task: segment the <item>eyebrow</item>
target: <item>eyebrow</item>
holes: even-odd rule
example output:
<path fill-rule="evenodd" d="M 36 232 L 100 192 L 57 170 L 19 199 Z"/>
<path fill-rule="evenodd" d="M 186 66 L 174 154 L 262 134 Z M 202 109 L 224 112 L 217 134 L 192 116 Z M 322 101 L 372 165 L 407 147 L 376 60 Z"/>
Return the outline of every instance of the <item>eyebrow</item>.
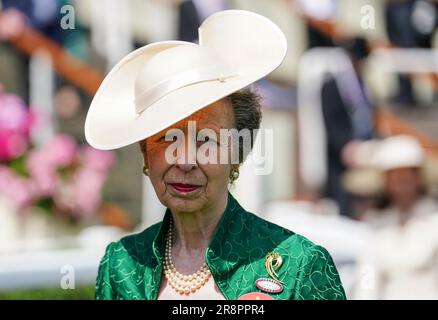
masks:
<path fill-rule="evenodd" d="M 202 130 L 205 129 L 209 129 L 214 131 L 217 133 L 219 133 L 221 129 L 225 128 L 222 126 L 219 127 L 213 124 L 210 128 L 209 124 L 207 124 L 207 126 L 200 127 L 196 126 L 196 130 L 197 134 Z M 165 133 L 167 133 L 167 131 L 174 129 L 178 129 L 183 131 L 187 130 L 187 126 L 179 126 L 177 127 L 173 127 L 166 130 Z"/>
<path fill-rule="evenodd" d="M 185 130 L 181 128 L 183 127 L 181 126 L 177 127 L 173 127 L 166 130 L 158 133 L 151 137 L 152 142 L 156 142 L 166 136 L 166 135 L 170 130 L 177 129 L 184 131 Z M 198 136 L 201 130 L 205 129 L 209 129 L 214 131 L 217 135 L 220 135 L 220 130 L 224 129 L 224 127 L 223 126 L 217 127 L 218 126 L 215 126 L 211 127 L 196 128 L 197 130 L 196 135 Z"/>

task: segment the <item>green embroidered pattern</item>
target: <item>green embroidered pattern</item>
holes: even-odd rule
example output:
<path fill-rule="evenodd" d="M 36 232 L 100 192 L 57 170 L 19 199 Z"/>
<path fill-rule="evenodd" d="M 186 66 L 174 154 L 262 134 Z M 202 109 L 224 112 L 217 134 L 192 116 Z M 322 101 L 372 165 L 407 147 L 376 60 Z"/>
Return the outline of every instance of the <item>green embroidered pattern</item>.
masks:
<path fill-rule="evenodd" d="M 279 293 L 270 295 L 276 299 L 282 300 L 323 299 L 345 299 L 345 294 L 338 273 L 330 255 L 323 247 L 315 245 L 307 239 L 244 210 L 229 193 L 227 207 L 218 225 L 206 252 L 206 262 L 212 273 L 214 280 L 224 296 L 230 300 L 235 300 L 246 293 L 260 291 L 254 284 L 258 278 L 270 278 L 264 265 L 266 254 L 270 252 L 276 252 L 282 257 L 283 263 L 276 271 L 284 289 Z M 171 214 L 168 209 L 162 221 L 137 234 L 125 237 L 108 245 L 105 254 L 100 263 L 96 284 L 96 299 L 157 299 L 162 273 L 162 261 L 164 254 L 164 238 Z"/>

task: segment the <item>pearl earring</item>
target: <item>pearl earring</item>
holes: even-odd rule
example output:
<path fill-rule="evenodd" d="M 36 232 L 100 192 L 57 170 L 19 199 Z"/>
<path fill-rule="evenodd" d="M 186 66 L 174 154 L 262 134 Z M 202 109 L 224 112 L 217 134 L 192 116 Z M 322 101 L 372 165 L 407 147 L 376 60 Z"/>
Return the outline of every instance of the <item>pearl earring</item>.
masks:
<path fill-rule="evenodd" d="M 240 174 L 239 169 L 233 169 L 231 173 L 230 178 L 231 183 L 233 183 L 238 179 Z"/>
<path fill-rule="evenodd" d="M 143 173 L 145 176 L 149 176 L 149 170 L 145 165 L 143 168 Z"/>

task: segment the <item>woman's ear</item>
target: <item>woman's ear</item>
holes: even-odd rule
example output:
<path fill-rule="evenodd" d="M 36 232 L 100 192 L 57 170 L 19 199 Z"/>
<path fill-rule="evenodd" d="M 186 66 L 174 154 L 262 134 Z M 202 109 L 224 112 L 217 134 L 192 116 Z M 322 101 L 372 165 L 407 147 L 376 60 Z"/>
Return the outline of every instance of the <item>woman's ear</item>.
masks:
<path fill-rule="evenodd" d="M 142 153 L 143 157 L 144 166 L 147 167 L 148 167 L 148 161 L 147 152 L 145 151 Z"/>
<path fill-rule="evenodd" d="M 147 151 L 146 140 L 141 140 L 143 141 L 139 141 L 140 153 L 142 154 L 144 166 L 146 168 L 148 168 L 148 162 Z"/>

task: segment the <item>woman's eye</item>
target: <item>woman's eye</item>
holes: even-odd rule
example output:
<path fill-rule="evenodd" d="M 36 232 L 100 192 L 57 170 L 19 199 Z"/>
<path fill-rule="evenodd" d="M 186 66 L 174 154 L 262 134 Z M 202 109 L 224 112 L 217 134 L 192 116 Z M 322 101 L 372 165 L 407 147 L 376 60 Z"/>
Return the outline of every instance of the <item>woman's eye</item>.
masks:
<path fill-rule="evenodd" d="M 157 142 L 174 142 L 178 139 L 177 138 L 176 136 L 172 136 L 166 137 L 166 135 L 164 135 L 157 139 Z"/>
<path fill-rule="evenodd" d="M 212 143 L 216 144 L 217 143 L 215 139 L 214 139 L 210 137 L 207 136 L 203 137 L 199 137 L 201 138 L 197 141 L 201 144 L 206 143 Z"/>

